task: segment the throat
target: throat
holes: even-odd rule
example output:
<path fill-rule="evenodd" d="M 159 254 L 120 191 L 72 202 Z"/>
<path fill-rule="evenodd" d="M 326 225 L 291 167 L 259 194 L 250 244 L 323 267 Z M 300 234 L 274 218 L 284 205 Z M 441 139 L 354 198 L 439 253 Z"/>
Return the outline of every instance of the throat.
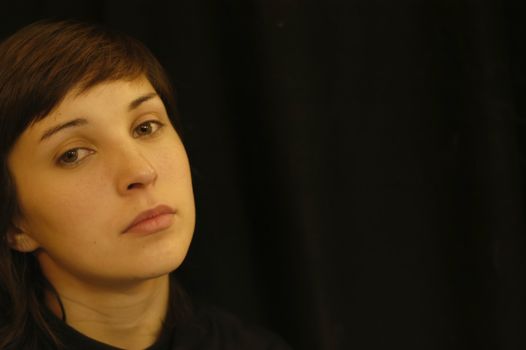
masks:
<path fill-rule="evenodd" d="M 68 326 L 89 338 L 115 347 L 129 349 L 144 349 L 154 344 L 160 335 L 168 307 L 169 291 L 169 276 L 163 276 L 156 279 L 145 281 L 144 285 L 132 290 L 98 293 L 94 295 L 90 293 L 79 293 L 79 291 L 65 290 L 58 289 L 56 294 L 50 291 L 46 295 L 46 299 L 49 309 L 59 318 L 65 321 Z"/>

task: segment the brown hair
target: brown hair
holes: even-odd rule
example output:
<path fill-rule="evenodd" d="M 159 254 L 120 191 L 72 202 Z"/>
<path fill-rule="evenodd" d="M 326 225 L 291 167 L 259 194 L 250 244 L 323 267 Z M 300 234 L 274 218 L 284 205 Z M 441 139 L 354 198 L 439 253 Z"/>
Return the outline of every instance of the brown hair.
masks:
<path fill-rule="evenodd" d="M 23 28 L 0 44 L 0 262 L 0 349 L 42 349 L 46 343 L 58 347 L 59 342 L 45 317 L 46 311 L 43 291 L 47 288 L 52 288 L 41 273 L 38 263 L 32 254 L 25 254 L 14 251 L 9 246 L 7 234 L 17 210 L 16 190 L 7 165 L 7 157 L 13 145 L 24 130 L 32 123 L 45 117 L 61 102 L 68 92 L 77 87 L 84 91 L 102 82 L 122 79 L 131 80 L 144 74 L 150 82 L 164 103 L 170 118 L 177 130 L 177 121 L 172 89 L 163 68 L 149 50 L 140 42 L 123 34 L 117 33 L 96 25 L 70 21 L 40 21 Z"/>

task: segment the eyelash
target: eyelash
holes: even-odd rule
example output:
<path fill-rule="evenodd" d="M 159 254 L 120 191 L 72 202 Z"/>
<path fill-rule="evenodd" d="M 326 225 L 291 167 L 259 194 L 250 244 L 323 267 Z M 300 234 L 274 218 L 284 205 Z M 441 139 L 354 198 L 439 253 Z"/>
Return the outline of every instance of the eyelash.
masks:
<path fill-rule="evenodd" d="M 68 150 L 60 155 L 57 161 L 58 164 L 64 167 L 73 167 L 79 163 L 85 158 L 90 155 L 94 153 L 95 151 L 86 148 L 79 147 L 73 148 Z M 133 137 L 137 138 L 144 137 L 149 137 L 154 135 L 162 129 L 166 125 L 158 120 L 149 120 L 144 122 L 143 122 L 134 128 L 132 133 Z M 150 130 L 155 129 L 149 133 L 145 135 L 137 135 L 136 133 L 139 128 L 145 126 L 145 125 L 149 126 Z M 64 160 L 67 155 L 71 155 L 71 152 L 75 152 L 76 158 L 71 162 L 67 162 Z M 79 159 L 78 151 L 88 151 L 85 155 Z M 156 125 L 156 128 L 153 128 L 152 125 Z"/>
<path fill-rule="evenodd" d="M 144 122 L 143 122 L 134 128 L 134 129 L 133 133 L 134 137 L 141 137 L 139 136 L 135 136 L 135 131 L 139 129 L 141 126 L 148 125 L 156 125 L 157 128 L 145 137 L 150 136 L 155 134 L 162 129 L 165 125 L 165 124 L 157 120 L 148 120 Z"/>

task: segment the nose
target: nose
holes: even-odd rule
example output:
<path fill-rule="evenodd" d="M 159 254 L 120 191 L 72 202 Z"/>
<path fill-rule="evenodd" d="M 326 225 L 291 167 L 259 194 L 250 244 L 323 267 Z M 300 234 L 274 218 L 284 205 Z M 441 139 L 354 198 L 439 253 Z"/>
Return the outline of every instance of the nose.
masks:
<path fill-rule="evenodd" d="M 157 172 L 154 167 L 145 155 L 144 155 L 138 150 L 131 150 L 129 149 L 120 154 L 118 162 L 120 164 L 118 172 L 117 188 L 121 195 L 127 195 L 140 189 L 144 189 L 155 184 L 158 176 Z"/>

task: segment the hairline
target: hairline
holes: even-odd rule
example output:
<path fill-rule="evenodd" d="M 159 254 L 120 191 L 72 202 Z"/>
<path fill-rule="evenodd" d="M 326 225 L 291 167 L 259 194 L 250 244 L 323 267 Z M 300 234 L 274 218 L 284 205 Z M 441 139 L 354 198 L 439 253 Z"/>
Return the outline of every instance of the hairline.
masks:
<path fill-rule="evenodd" d="M 84 77 L 80 79 L 76 82 L 59 97 L 54 105 L 49 110 L 34 116 L 27 125 L 26 129 L 45 119 L 50 115 L 70 96 L 74 98 L 77 98 L 87 93 L 94 88 L 99 85 L 112 82 L 123 81 L 132 82 L 142 77 L 148 81 L 158 95 L 159 93 L 152 82 L 145 69 L 144 68 L 135 73 L 122 76 L 117 75 L 113 76 L 110 76 L 105 79 L 100 80 L 96 79 L 89 79 L 90 74 L 89 73 Z"/>

